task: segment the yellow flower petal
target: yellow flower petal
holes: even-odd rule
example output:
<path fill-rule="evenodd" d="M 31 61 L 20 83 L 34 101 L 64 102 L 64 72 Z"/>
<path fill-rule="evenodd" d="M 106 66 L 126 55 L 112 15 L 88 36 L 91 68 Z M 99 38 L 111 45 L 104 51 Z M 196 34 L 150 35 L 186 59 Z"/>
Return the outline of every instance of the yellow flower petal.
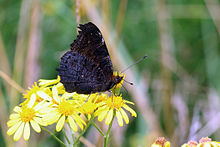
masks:
<path fill-rule="evenodd" d="M 77 95 L 76 94 L 75 92 L 71 93 L 65 92 L 61 97 L 61 99 L 65 100 L 70 99 L 68 98 L 75 96 L 73 95 Z M 74 97 L 74 98 L 75 98 L 76 97 Z"/>
<path fill-rule="evenodd" d="M 101 112 L 98 116 L 98 120 L 101 121 L 104 119 L 108 111 L 109 110 Z"/>
<path fill-rule="evenodd" d="M 58 87 L 54 86 L 53 85 L 52 90 L 54 100 L 58 103 L 60 103 L 60 100 L 58 94 L 57 88 Z"/>
<path fill-rule="evenodd" d="M 34 117 L 33 120 L 39 124 L 43 126 L 47 126 L 47 122 L 43 119 L 38 117 Z"/>
<path fill-rule="evenodd" d="M 25 123 L 23 121 L 22 123 L 17 130 L 14 135 L 13 139 L 16 141 L 18 141 L 21 137 L 23 132 L 24 126 Z"/>
<path fill-rule="evenodd" d="M 42 123 L 42 119 L 38 117 L 34 117 L 33 119 L 36 123 L 41 124 Z"/>
<path fill-rule="evenodd" d="M 10 128 L 8 129 L 7 133 L 9 136 L 15 133 L 15 132 L 18 128 L 18 126 L 19 128 L 22 123 L 20 120 L 18 123 L 14 125 Z"/>
<path fill-rule="evenodd" d="M 88 120 L 92 119 L 91 118 L 91 114 L 88 114 Z"/>
<path fill-rule="evenodd" d="M 134 103 L 126 100 L 123 100 L 124 102 L 129 104 L 136 105 Z"/>
<path fill-rule="evenodd" d="M 39 84 L 40 86 L 44 86 L 44 87 L 58 83 L 60 81 L 60 77 L 58 75 L 57 79 L 49 80 L 41 79 L 39 80 Z"/>
<path fill-rule="evenodd" d="M 218 146 L 217 145 L 212 143 L 213 142 L 206 142 L 204 143 L 200 143 L 195 147 L 220 147 Z"/>
<path fill-rule="evenodd" d="M 111 110 L 109 111 L 106 117 L 105 124 L 108 125 L 109 125 L 112 119 L 113 115 L 113 109 L 109 109 Z"/>
<path fill-rule="evenodd" d="M 151 147 L 162 147 L 162 146 L 154 143 L 154 144 L 151 145 Z"/>
<path fill-rule="evenodd" d="M 63 84 L 59 82 L 56 86 L 59 88 L 59 87 L 63 87 Z"/>
<path fill-rule="evenodd" d="M 18 113 L 20 113 L 22 111 L 20 107 L 17 106 L 12 110 Z"/>
<path fill-rule="evenodd" d="M 50 113 L 44 117 L 44 119 L 49 125 L 54 123 L 57 122 L 61 115 L 61 114 L 56 111 L 51 113 Z"/>
<path fill-rule="evenodd" d="M 165 144 L 165 147 L 170 147 L 170 142 L 168 140 Z"/>
<path fill-rule="evenodd" d="M 124 119 L 127 125 L 129 123 L 129 119 L 125 111 L 121 108 L 118 110 L 121 112 L 122 116 Z"/>
<path fill-rule="evenodd" d="M 42 101 L 35 106 L 34 107 L 35 112 L 36 111 L 40 111 L 45 108 L 52 104 L 51 102 L 47 102 L 44 100 Z"/>
<path fill-rule="evenodd" d="M 84 128 L 83 124 L 86 125 L 86 123 L 82 119 L 80 116 L 78 116 L 76 113 L 75 115 L 72 115 L 73 118 L 74 118 L 75 121 L 76 121 L 76 123 L 78 124 L 80 128 L 83 130 Z M 82 123 L 84 123 L 82 124 Z"/>
<path fill-rule="evenodd" d="M 73 115 L 76 116 L 77 119 L 81 121 L 81 124 L 82 122 L 85 126 L 86 124 L 86 123 L 79 115 L 75 114 Z"/>
<path fill-rule="evenodd" d="M 21 121 L 21 118 L 16 118 L 18 119 L 13 119 L 8 121 L 7 124 L 8 127 L 14 126 L 16 124 L 20 121 Z"/>
<path fill-rule="evenodd" d="M 119 126 L 122 127 L 123 125 L 123 121 L 121 113 L 118 111 L 116 111 L 116 115 Z"/>
<path fill-rule="evenodd" d="M 65 115 L 61 116 L 61 117 L 58 121 L 56 127 L 56 131 L 58 132 L 63 128 L 65 121 Z"/>
<path fill-rule="evenodd" d="M 180 146 L 182 147 L 191 147 L 187 144 L 183 144 L 183 145 Z"/>
<path fill-rule="evenodd" d="M 34 92 L 31 96 L 31 97 L 27 105 L 27 107 L 32 108 L 36 100 L 36 94 Z"/>
<path fill-rule="evenodd" d="M 70 127 L 71 127 L 73 131 L 77 132 L 78 128 L 74 120 L 71 116 L 68 117 L 68 121 L 70 125 Z"/>
<path fill-rule="evenodd" d="M 108 111 L 109 110 L 109 106 L 108 108 L 105 104 L 105 106 L 99 107 L 97 111 L 95 112 L 95 116 L 101 115 L 100 114 L 104 111 Z"/>
<path fill-rule="evenodd" d="M 40 90 L 41 91 L 37 91 L 37 95 L 42 98 L 46 100 L 51 101 L 52 99 L 49 95 L 44 92 Z"/>
<path fill-rule="evenodd" d="M 38 133 L 42 132 L 41 131 L 41 129 L 39 125 L 39 124 L 32 120 L 30 122 L 33 129 Z"/>
<path fill-rule="evenodd" d="M 10 114 L 9 119 L 16 119 L 20 117 L 20 115 L 16 113 L 17 114 L 14 113 L 12 114 Z"/>
<path fill-rule="evenodd" d="M 29 122 L 26 122 L 24 128 L 24 140 L 28 140 L 30 136 L 30 127 Z"/>
<path fill-rule="evenodd" d="M 121 107 L 123 107 L 133 115 L 131 116 L 137 117 L 137 115 L 135 111 L 128 106 L 128 105 L 125 104 Z"/>

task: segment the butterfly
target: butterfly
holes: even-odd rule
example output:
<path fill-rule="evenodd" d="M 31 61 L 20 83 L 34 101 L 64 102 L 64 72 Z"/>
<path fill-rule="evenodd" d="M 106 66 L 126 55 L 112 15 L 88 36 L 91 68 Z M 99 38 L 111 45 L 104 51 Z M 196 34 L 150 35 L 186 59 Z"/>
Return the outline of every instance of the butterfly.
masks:
<path fill-rule="evenodd" d="M 61 78 L 60 82 L 64 85 L 65 90 L 68 92 L 75 92 L 79 94 L 89 94 L 99 92 L 103 92 L 108 91 L 114 86 L 121 82 L 124 77 L 119 75 L 115 76 L 113 74 L 113 68 L 112 64 L 105 42 L 101 32 L 96 25 L 91 22 L 87 22 L 89 23 L 79 25 L 79 29 L 77 37 L 71 45 L 70 51 L 68 51 L 61 57 L 61 61 L 59 67 L 57 68 L 58 74 Z"/>

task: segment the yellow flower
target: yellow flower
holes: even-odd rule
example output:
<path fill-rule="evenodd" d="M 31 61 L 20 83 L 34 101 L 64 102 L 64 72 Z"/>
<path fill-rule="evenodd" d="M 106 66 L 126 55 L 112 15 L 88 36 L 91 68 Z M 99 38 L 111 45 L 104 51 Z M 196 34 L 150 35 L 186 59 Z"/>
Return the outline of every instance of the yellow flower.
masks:
<path fill-rule="evenodd" d="M 96 93 L 95 94 L 91 94 L 88 98 L 88 101 L 87 99 L 86 103 L 84 99 L 83 102 L 80 108 L 81 113 L 86 114 L 88 117 L 89 120 L 91 117 L 91 113 L 92 115 L 97 108 L 98 104 L 97 100 L 98 101 L 100 100 L 99 97 L 102 96 Z"/>
<path fill-rule="evenodd" d="M 220 142 L 212 141 L 212 139 L 207 137 L 203 137 L 202 139 L 200 139 L 199 143 L 200 142 L 196 147 L 220 147 Z"/>
<path fill-rule="evenodd" d="M 58 84 L 60 81 L 60 77 L 58 74 L 57 79 L 50 80 L 40 79 L 39 81 L 39 85 L 43 87 L 46 87 L 52 85 Z"/>
<path fill-rule="evenodd" d="M 180 147 L 195 147 L 199 144 L 195 141 L 190 141 L 186 144 L 184 144 Z"/>
<path fill-rule="evenodd" d="M 35 131 L 39 133 L 41 130 L 40 125 L 45 126 L 48 124 L 44 121 L 43 121 L 42 117 L 44 114 L 45 113 L 43 108 L 47 107 L 48 105 L 48 103 L 44 101 L 41 102 L 36 105 L 34 105 L 36 101 L 36 94 L 32 94 L 30 100 L 26 105 L 22 105 L 22 107 L 17 106 L 13 109 L 15 113 L 12 113 L 9 118 L 11 119 L 7 122 L 7 126 L 10 127 L 7 132 L 8 135 L 10 135 L 14 134 L 14 140 L 17 141 L 21 138 L 23 131 L 24 133 L 24 139 L 27 140 L 29 139 L 30 135 L 30 124 Z"/>
<path fill-rule="evenodd" d="M 99 103 L 98 108 L 99 109 L 95 112 L 95 116 L 98 116 L 98 120 L 101 121 L 104 119 L 105 119 L 105 124 L 108 125 L 109 125 L 113 117 L 115 111 L 117 119 L 119 126 L 123 127 L 123 119 L 127 125 L 129 123 L 129 119 L 124 109 L 128 111 L 132 114 L 132 116 L 136 117 L 137 116 L 136 112 L 127 105 L 127 104 L 131 104 L 134 105 L 134 103 L 122 99 L 121 95 L 119 96 L 115 96 L 107 97 L 107 95 L 106 94 L 107 99 L 104 101 Z"/>
<path fill-rule="evenodd" d="M 82 130 L 84 129 L 84 125 L 86 125 L 86 124 L 83 119 L 79 116 L 79 108 L 80 104 L 78 104 L 76 100 L 72 99 L 76 93 L 64 93 L 62 96 L 58 95 L 57 85 L 56 87 L 56 85 L 52 87 L 52 91 L 53 95 L 52 97 L 48 97 L 48 95 L 43 95 L 51 99 L 53 103 L 51 107 L 49 107 L 47 111 L 48 111 L 47 115 L 44 118 L 48 124 L 52 124 L 56 122 L 57 122 L 56 129 L 57 132 L 61 131 L 62 127 L 63 128 L 65 121 L 69 123 L 71 128 L 75 131 L 79 130 L 78 129 L 77 124 Z"/>
<path fill-rule="evenodd" d="M 107 99 L 107 95 L 103 93 L 99 94 L 95 94 L 97 95 L 93 94 L 95 95 L 93 99 L 93 102 L 97 104 L 98 103 L 105 101 Z"/>
<path fill-rule="evenodd" d="M 54 86 L 55 85 L 56 85 L 58 90 L 58 94 L 62 94 L 66 92 L 64 87 L 62 83 L 60 83 L 60 77 L 58 74 L 57 79 L 49 80 L 41 79 L 37 82 L 39 82 L 39 86 L 45 88 L 50 88 Z"/>
<path fill-rule="evenodd" d="M 46 100 L 51 102 L 55 102 L 53 100 L 53 91 L 50 90 L 51 88 L 50 89 L 49 87 L 49 91 L 38 90 L 36 93 L 41 99 Z M 62 94 L 65 93 L 65 89 L 63 88 L 63 84 L 61 83 L 56 84 L 58 85 L 53 85 L 52 89 L 54 87 L 56 87 L 56 91 L 58 94 Z"/>
<path fill-rule="evenodd" d="M 42 91 L 49 94 L 51 93 L 51 90 L 48 88 L 43 87 L 39 87 L 37 84 L 37 82 L 35 82 L 32 86 L 32 88 L 29 88 L 29 91 L 28 89 L 26 94 L 23 94 L 24 98 L 27 98 L 27 103 L 30 99 L 32 94 L 36 94 L 36 101 L 39 102 L 43 100 L 37 93 L 38 91 Z"/>
<path fill-rule="evenodd" d="M 196 141 L 190 141 L 186 144 L 184 144 L 180 147 L 220 147 L 220 142 L 212 141 L 212 139 L 208 137 L 204 137 L 201 139 L 200 140 L 198 144 Z"/>
<path fill-rule="evenodd" d="M 151 145 L 151 147 L 170 147 L 170 142 L 169 141 L 165 141 L 167 140 L 163 137 L 159 137 L 159 139 L 158 137 L 154 144 Z"/>

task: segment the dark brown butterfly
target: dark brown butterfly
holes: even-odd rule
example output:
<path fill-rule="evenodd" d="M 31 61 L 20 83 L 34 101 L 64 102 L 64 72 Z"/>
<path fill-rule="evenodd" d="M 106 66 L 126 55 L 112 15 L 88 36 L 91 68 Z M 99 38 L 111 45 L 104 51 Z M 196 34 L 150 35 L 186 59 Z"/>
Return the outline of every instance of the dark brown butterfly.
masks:
<path fill-rule="evenodd" d="M 57 68 L 58 74 L 61 78 L 61 82 L 64 86 L 67 92 L 76 92 L 79 94 L 89 94 L 97 92 L 102 92 L 110 90 L 113 86 L 121 82 L 123 77 L 119 76 L 113 76 L 113 69 L 111 61 L 105 42 L 99 29 L 93 23 L 89 22 L 89 23 L 79 25 L 79 34 L 71 45 L 71 50 L 66 52 L 61 58 L 61 62 L 59 67 Z"/>

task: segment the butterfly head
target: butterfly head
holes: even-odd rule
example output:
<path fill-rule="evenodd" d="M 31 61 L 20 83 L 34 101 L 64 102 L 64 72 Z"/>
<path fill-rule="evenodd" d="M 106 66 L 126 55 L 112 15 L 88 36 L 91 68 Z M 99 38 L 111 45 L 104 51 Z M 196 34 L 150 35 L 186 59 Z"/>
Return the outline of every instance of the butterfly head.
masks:
<path fill-rule="evenodd" d="M 122 80 L 124 76 L 116 75 L 118 76 L 113 76 L 112 81 L 113 86 L 119 84 Z"/>
<path fill-rule="evenodd" d="M 111 79 L 109 90 L 110 88 L 112 92 L 116 95 L 118 95 L 120 93 L 120 89 L 121 89 L 124 77 L 124 75 L 113 75 L 112 77 L 112 81 Z"/>

